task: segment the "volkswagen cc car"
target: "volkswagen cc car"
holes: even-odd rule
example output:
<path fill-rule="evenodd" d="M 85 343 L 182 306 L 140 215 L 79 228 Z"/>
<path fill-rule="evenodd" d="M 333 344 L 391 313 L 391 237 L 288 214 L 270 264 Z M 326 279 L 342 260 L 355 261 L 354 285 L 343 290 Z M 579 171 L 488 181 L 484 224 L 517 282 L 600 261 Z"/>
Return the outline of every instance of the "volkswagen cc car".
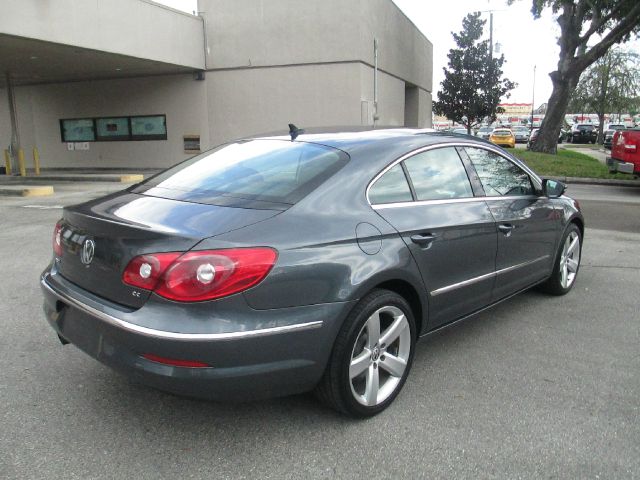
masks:
<path fill-rule="evenodd" d="M 41 277 L 46 318 L 64 344 L 71 343 L 103 363 L 157 389 L 208 399 L 253 399 L 315 390 L 320 399 L 339 411 L 359 418 L 374 415 L 390 405 L 402 389 L 412 364 L 418 339 L 536 285 L 557 296 L 569 292 L 577 280 L 585 224 L 577 202 L 563 195 L 564 185 L 543 179 L 501 148 L 473 137 L 400 129 L 244 139 L 223 145 L 188 160 L 123 191 L 65 209 L 53 232 L 53 258 Z"/>

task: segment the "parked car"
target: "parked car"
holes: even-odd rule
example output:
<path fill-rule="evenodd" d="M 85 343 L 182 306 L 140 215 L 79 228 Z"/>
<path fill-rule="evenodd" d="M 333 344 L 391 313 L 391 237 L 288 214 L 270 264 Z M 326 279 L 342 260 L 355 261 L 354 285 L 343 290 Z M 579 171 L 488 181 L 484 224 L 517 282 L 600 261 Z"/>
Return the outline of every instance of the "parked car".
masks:
<path fill-rule="evenodd" d="M 476 136 L 483 139 L 489 139 L 490 135 L 494 128 L 490 127 L 480 127 L 476 133 Z"/>
<path fill-rule="evenodd" d="M 516 143 L 526 143 L 529 139 L 530 131 L 529 127 L 522 125 L 524 126 L 516 126 L 511 129 L 514 135 Z"/>
<path fill-rule="evenodd" d="M 640 176 L 640 128 L 625 130 L 618 130 L 614 133 L 611 150 L 611 156 L 606 158 L 606 161 L 610 171 L 615 172 L 631 174 L 636 176 Z"/>
<path fill-rule="evenodd" d="M 451 131 L 451 133 L 468 135 L 468 133 L 466 128 L 453 128 Z"/>
<path fill-rule="evenodd" d="M 531 133 L 527 142 L 527 147 L 526 145 L 527 150 L 530 150 L 532 145 L 538 137 L 540 128 L 534 128 Z M 558 137 L 558 143 L 562 143 L 563 138 L 565 133 L 561 130 Z"/>
<path fill-rule="evenodd" d="M 513 132 L 509 129 L 501 128 L 494 129 L 489 138 L 490 142 L 504 147 L 508 147 L 515 148 L 516 141 Z"/>
<path fill-rule="evenodd" d="M 597 128 L 592 124 L 573 124 L 570 135 L 568 141 L 572 143 L 591 143 L 595 144 L 597 139 Z"/>
<path fill-rule="evenodd" d="M 580 264 L 584 220 L 577 203 L 563 195 L 564 184 L 543 179 L 504 150 L 472 137 L 403 129 L 243 139 L 205 152 L 121 192 L 65 208 L 53 234 L 53 259 L 41 276 L 46 318 L 63 343 L 70 343 L 109 366 L 155 388 L 191 396 L 216 399 L 252 399 L 315 390 L 320 399 L 336 409 L 356 417 L 372 416 L 388 407 L 400 391 L 410 371 L 418 339 L 538 284 L 556 296 L 568 293 L 575 284 Z"/>
<path fill-rule="evenodd" d="M 624 130 L 627 128 L 623 125 L 615 124 L 611 124 L 604 134 L 604 138 L 603 145 L 605 149 L 611 149 L 613 138 L 616 131 L 620 130 Z"/>

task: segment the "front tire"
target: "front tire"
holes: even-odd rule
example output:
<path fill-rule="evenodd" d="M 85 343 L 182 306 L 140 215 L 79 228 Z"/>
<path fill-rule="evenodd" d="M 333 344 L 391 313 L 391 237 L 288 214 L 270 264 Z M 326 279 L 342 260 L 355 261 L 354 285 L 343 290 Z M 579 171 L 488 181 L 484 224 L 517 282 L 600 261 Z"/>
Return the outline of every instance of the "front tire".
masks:
<path fill-rule="evenodd" d="M 554 295 L 564 295 L 570 291 L 575 283 L 579 269 L 581 257 L 582 237 L 580 230 L 575 223 L 571 223 L 565 232 L 563 236 L 555 262 L 555 266 L 551 275 L 541 286 L 542 290 Z"/>
<path fill-rule="evenodd" d="M 335 409 L 353 417 L 364 418 L 376 415 L 389 406 L 397 396 L 402 388 L 410 370 L 414 354 L 416 334 L 415 321 L 410 307 L 404 298 L 393 292 L 385 290 L 374 290 L 363 298 L 349 314 L 336 339 L 332 353 L 324 375 L 316 389 L 316 394 L 322 402 Z"/>

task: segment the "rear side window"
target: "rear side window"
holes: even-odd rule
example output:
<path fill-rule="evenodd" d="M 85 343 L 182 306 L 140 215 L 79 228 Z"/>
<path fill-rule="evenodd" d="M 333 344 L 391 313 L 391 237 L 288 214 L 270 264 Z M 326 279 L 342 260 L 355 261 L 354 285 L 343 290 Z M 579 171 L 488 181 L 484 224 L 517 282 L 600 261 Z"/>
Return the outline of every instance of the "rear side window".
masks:
<path fill-rule="evenodd" d="M 415 190 L 418 200 L 435 200 L 473 197 L 473 192 L 466 171 L 456 150 L 450 147 L 431 150 L 417 154 L 405 160 L 404 162 Z"/>
<path fill-rule="evenodd" d="M 249 140 L 225 145 L 204 153 L 167 170 L 143 183 L 134 190 L 138 193 L 200 203 L 257 208 L 270 208 L 268 204 L 293 205 L 316 188 L 346 164 L 349 159 L 347 154 L 334 148 L 309 143 L 278 140 Z"/>
<path fill-rule="evenodd" d="M 373 184 L 369 191 L 369 200 L 372 205 L 390 203 L 413 201 L 412 194 L 403 170 L 399 163 L 389 170 Z"/>
<path fill-rule="evenodd" d="M 511 196 L 532 195 L 534 192 L 529 175 L 518 166 L 505 158 L 493 152 L 486 150 L 477 148 L 465 147 L 465 150 L 469 156 L 487 196 Z"/>

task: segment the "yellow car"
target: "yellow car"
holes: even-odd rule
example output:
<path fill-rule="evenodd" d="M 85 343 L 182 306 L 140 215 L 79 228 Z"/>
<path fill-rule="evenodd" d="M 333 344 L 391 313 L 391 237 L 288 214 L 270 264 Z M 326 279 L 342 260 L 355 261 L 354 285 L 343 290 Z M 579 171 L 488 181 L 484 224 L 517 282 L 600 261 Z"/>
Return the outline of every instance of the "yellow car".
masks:
<path fill-rule="evenodd" d="M 497 128 L 490 134 L 489 140 L 493 143 L 500 146 L 507 147 L 515 148 L 516 141 L 513 133 L 510 129 L 504 128 Z"/>

